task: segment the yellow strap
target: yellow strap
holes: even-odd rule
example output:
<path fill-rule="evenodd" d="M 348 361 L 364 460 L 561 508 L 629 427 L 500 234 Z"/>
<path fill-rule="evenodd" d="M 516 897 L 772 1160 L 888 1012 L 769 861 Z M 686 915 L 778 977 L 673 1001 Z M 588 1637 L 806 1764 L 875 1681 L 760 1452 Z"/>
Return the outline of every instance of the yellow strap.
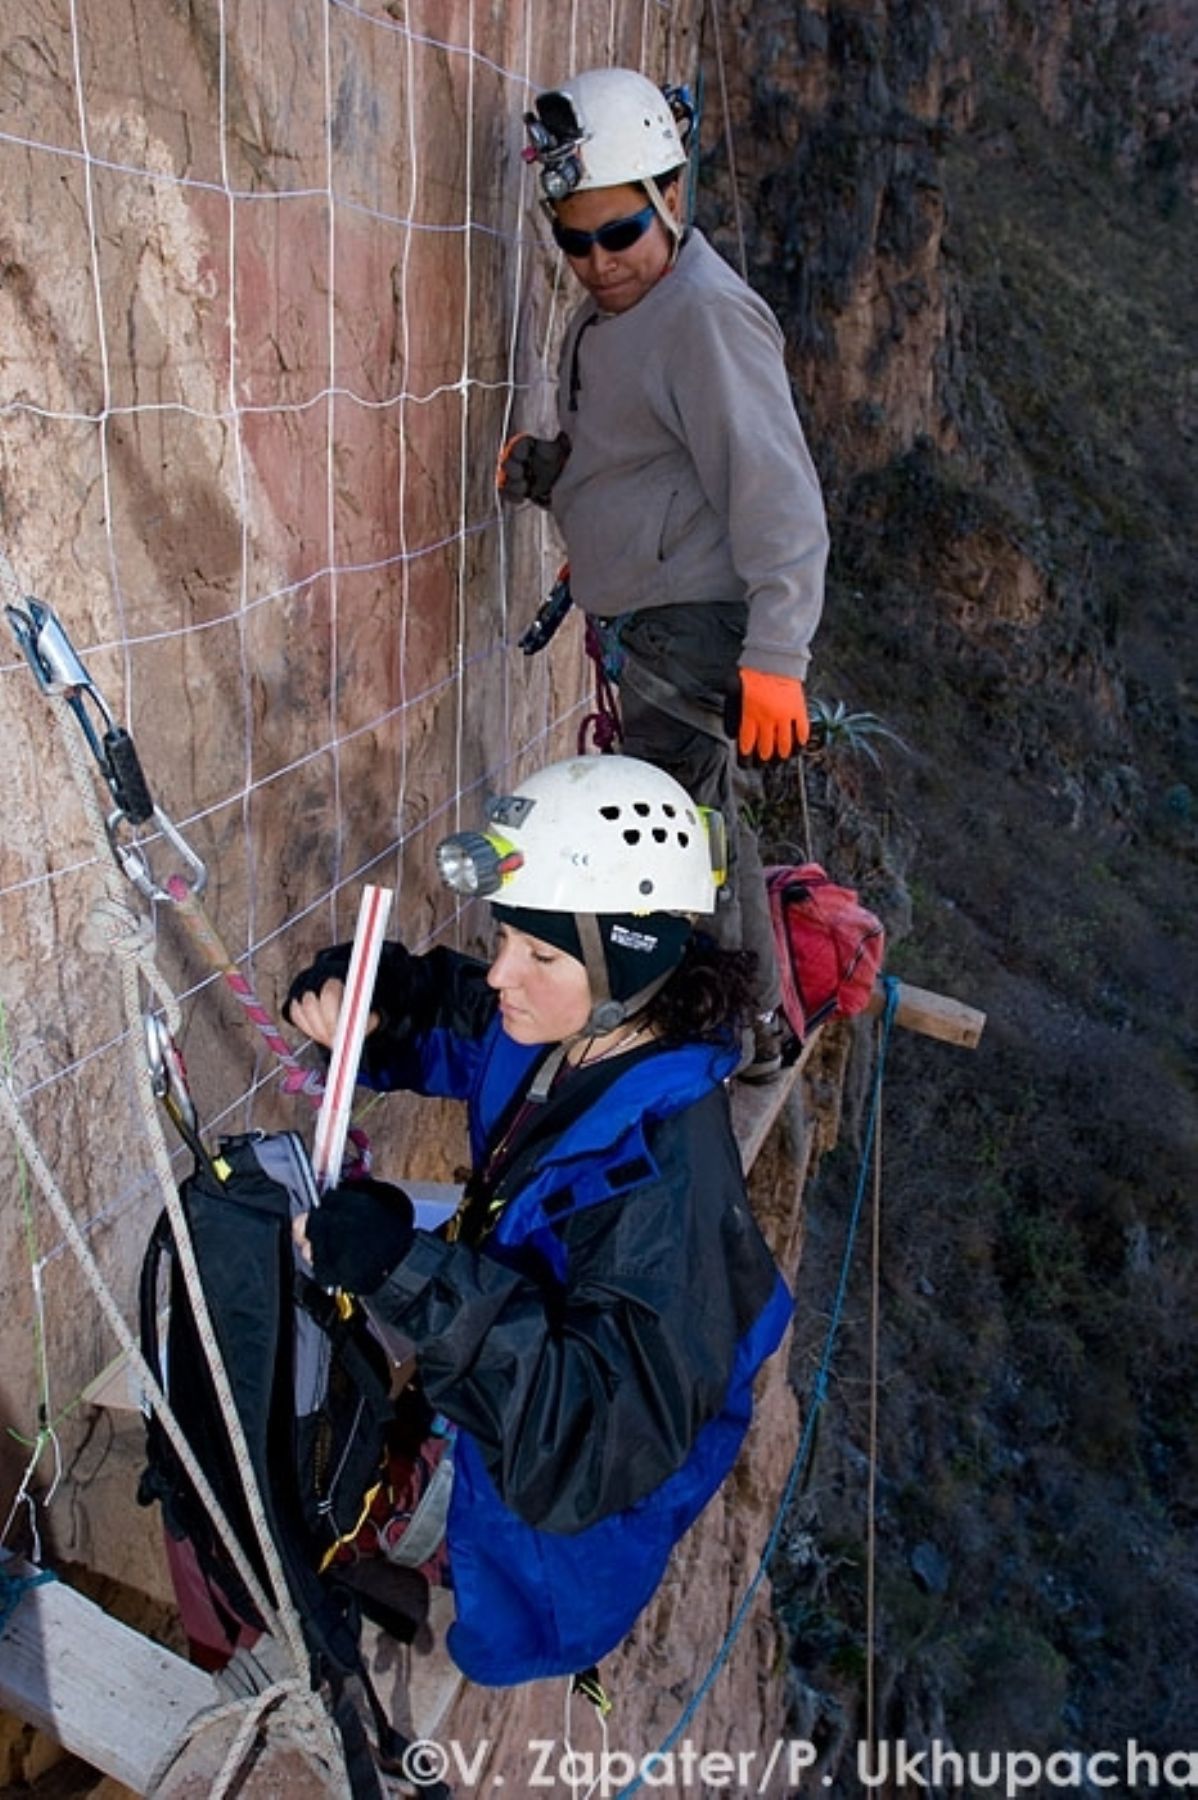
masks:
<path fill-rule="evenodd" d="M 381 1478 L 365 1495 L 361 1512 L 355 1524 L 346 1532 L 336 1539 L 323 1556 L 318 1566 L 318 1573 L 323 1574 L 327 1569 L 342 1546 L 353 1541 L 365 1524 L 375 1500 L 385 1484 Z"/>

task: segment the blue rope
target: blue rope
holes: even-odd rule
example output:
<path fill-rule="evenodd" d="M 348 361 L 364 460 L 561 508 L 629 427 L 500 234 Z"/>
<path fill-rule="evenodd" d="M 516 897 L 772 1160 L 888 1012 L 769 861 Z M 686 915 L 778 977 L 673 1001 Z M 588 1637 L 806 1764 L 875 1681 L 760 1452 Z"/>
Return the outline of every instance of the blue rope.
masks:
<path fill-rule="evenodd" d="M 2 1637 L 25 1592 L 56 1579 L 53 1571 L 46 1570 L 29 1577 L 8 1576 L 0 1568 L 0 1637 Z"/>
<path fill-rule="evenodd" d="M 801 1436 L 759 1564 L 711 1666 L 672 1730 L 657 1749 L 641 1760 L 643 1765 L 665 1755 L 678 1740 L 695 1715 L 728 1658 L 777 1547 L 788 1510 L 811 1451 L 817 1418 L 825 1400 L 833 1353 L 847 1291 L 849 1270 L 862 1208 L 879 1107 L 886 1051 L 898 1003 L 900 985 L 896 977 L 884 976 L 882 982 L 886 998 L 881 1025 L 880 1040 L 855 1194 L 848 1224 L 839 1278 L 811 1399 Z M 615 1800 L 626 1800 L 644 1785 L 644 1772 L 620 1790 Z"/>

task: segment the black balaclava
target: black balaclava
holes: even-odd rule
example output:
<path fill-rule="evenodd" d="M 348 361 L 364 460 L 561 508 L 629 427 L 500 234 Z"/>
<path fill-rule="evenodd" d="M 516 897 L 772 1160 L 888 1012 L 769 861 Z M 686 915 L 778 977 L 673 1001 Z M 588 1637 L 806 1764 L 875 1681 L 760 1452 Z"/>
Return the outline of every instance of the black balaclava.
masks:
<path fill-rule="evenodd" d="M 667 912 L 644 913 L 596 914 L 607 974 L 610 999 L 625 1002 L 649 985 L 670 974 L 681 959 L 693 931 L 689 918 Z M 507 924 L 566 953 L 587 966 L 574 914 L 492 903 L 492 914 L 496 922 Z"/>

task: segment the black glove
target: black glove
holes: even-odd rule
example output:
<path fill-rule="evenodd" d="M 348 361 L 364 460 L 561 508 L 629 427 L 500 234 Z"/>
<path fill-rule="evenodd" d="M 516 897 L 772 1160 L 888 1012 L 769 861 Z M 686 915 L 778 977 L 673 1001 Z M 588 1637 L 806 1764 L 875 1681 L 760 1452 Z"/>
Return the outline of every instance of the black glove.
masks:
<path fill-rule="evenodd" d="M 343 944 L 323 949 L 312 964 L 293 979 L 282 1007 L 282 1017 L 291 1024 L 290 1006 L 310 992 L 318 995 L 326 983 L 334 979 L 345 982 L 352 954 L 352 944 Z"/>
<path fill-rule="evenodd" d="M 411 1248 L 414 1232 L 414 1215 L 411 1201 L 401 1188 L 369 1177 L 349 1181 L 329 1190 L 307 1216 L 306 1233 L 311 1250 L 313 1275 L 319 1286 L 340 1288 L 354 1294 L 370 1295 L 378 1289 Z"/>
<path fill-rule="evenodd" d="M 379 1022 L 368 1044 L 387 1034 L 398 1040 L 406 1034 L 411 997 L 413 959 L 402 944 L 389 940 L 382 947 L 371 1005 Z M 290 1005 L 310 993 L 319 994 L 326 982 L 335 979 L 345 983 L 348 974 L 353 946 L 347 943 L 326 948 L 319 953 L 312 965 L 293 978 L 281 1010 L 284 1019 L 291 1023 Z M 364 1066 L 370 1059 L 367 1051 Z"/>
<path fill-rule="evenodd" d="M 496 480 L 502 499 L 514 503 L 530 500 L 543 507 L 548 505 L 552 489 L 566 463 L 571 447 L 569 436 L 562 431 L 553 439 L 538 438 L 522 431 L 509 439 L 500 452 Z"/>

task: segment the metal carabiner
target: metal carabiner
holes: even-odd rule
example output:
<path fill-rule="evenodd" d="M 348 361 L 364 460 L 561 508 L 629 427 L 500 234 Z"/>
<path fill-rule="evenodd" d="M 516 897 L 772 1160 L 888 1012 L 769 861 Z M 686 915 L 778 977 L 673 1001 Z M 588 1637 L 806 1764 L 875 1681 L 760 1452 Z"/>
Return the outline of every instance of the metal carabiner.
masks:
<path fill-rule="evenodd" d="M 115 805 L 105 821 L 105 830 L 119 868 L 148 901 L 165 902 L 170 896 L 154 878 L 143 844 L 136 838 L 122 840 L 118 831 L 126 824 L 132 832 L 150 823 L 184 861 L 191 895 L 199 896 L 207 884 L 207 868 L 169 817 L 154 803 L 131 736 L 117 723 L 53 609 L 34 597 L 26 597 L 23 607 L 7 603 L 5 610 L 11 627 L 43 693 L 64 698 L 76 716 Z M 90 701 L 102 721 L 103 734 L 98 733 L 84 701 Z"/>
<path fill-rule="evenodd" d="M 127 824 L 134 830 L 141 821 L 132 821 L 124 810 L 117 808 L 105 819 L 105 829 L 115 858 L 123 873 L 146 899 L 157 904 L 172 901 L 172 896 L 154 877 L 142 842 L 136 837 L 122 841 L 118 835 L 121 826 Z M 208 873 L 206 864 L 192 849 L 168 815 L 155 805 L 148 820 L 176 851 L 186 866 L 191 896 L 198 899 L 206 887 Z"/>
<path fill-rule="evenodd" d="M 191 1096 L 182 1057 L 172 1037 L 165 1019 L 160 1015 L 148 1011 L 143 1014 L 145 1049 L 153 1092 L 184 1143 L 215 1184 L 222 1185 L 232 1171 L 219 1152 L 213 1157 L 201 1138 L 197 1111 Z"/>
<path fill-rule="evenodd" d="M 90 749 L 108 779 L 108 758 L 99 735 L 84 705 L 84 696 L 89 697 L 101 717 L 106 735 L 116 731 L 115 719 L 74 647 L 66 630 L 52 608 L 33 597 L 25 597 L 25 609 L 9 603 L 5 609 L 10 625 L 43 693 L 65 698 L 78 719 Z"/>
<path fill-rule="evenodd" d="M 155 1012 L 147 1012 L 142 1015 L 146 1053 L 153 1093 L 180 1129 L 194 1133 L 198 1131 L 198 1116 L 190 1093 L 182 1060 L 165 1019 Z"/>

